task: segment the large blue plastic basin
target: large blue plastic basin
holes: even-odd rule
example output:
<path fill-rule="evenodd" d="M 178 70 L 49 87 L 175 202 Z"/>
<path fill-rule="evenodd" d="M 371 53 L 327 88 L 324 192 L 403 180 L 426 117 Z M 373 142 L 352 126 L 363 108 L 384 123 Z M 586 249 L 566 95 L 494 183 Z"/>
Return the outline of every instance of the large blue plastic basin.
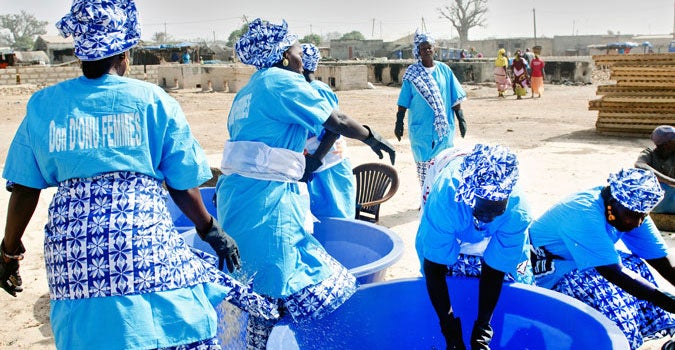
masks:
<path fill-rule="evenodd" d="M 327 252 L 347 268 L 357 279 L 362 284 L 381 281 L 385 280 L 386 269 L 400 259 L 403 253 L 404 245 L 400 237 L 392 231 L 384 227 L 367 222 L 353 219 L 330 218 L 324 217 L 314 224 L 314 236 L 325 248 Z"/>
<path fill-rule="evenodd" d="M 362 284 L 376 282 L 384 280 L 387 268 L 400 259 L 403 253 L 403 241 L 393 232 L 383 227 L 366 222 L 352 219 L 328 218 L 322 218 L 314 226 L 314 236 L 325 248 L 327 252 L 347 268 L 357 279 Z M 182 233 L 183 238 L 189 246 L 216 255 L 209 245 L 198 237 L 194 228 Z"/>
<path fill-rule="evenodd" d="M 330 218 L 326 217 L 318 219 L 314 226 L 314 236 L 325 248 L 328 253 L 351 271 L 360 283 L 365 284 L 384 280 L 386 269 L 400 259 L 403 253 L 403 242 L 397 234 L 387 228 L 367 222 L 353 219 Z M 178 208 L 169 197 L 168 208 L 177 230 L 182 233 L 189 246 L 214 254 L 210 246 L 197 237 L 194 229 L 194 225 Z M 200 189 L 203 201 L 207 209 L 213 216 L 217 217 L 216 207 L 212 200 L 215 192 L 214 187 L 204 187 Z"/>
<path fill-rule="evenodd" d="M 272 350 L 317 349 L 444 349 L 445 344 L 438 325 L 438 320 L 429 301 L 423 278 L 417 278 L 376 283 L 362 286 L 355 295 L 336 311 L 320 320 L 306 324 L 279 324 L 273 331 L 267 347 Z M 587 349 L 599 350 L 612 349 L 629 349 L 628 342 L 616 325 L 597 311 L 574 299 L 546 289 L 516 283 L 504 285 L 492 322 L 494 334 L 490 349 L 570 350 Z M 449 288 L 454 311 L 462 320 L 465 341 L 468 345 L 472 326 L 477 310 L 477 296 L 478 278 L 448 278 Z"/>

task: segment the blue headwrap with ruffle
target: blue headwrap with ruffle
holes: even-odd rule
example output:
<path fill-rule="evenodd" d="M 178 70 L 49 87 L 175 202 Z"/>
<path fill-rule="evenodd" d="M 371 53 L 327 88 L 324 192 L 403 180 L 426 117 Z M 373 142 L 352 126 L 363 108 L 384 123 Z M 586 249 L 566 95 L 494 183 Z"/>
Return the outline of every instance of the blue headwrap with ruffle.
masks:
<path fill-rule="evenodd" d="M 75 49 L 74 53 L 81 61 L 95 61 L 110 57 L 127 51 L 138 43 L 141 35 L 135 3 L 131 0 L 74 0 L 69 13 L 56 23 L 56 27 L 63 37 L 73 36 Z"/>
<path fill-rule="evenodd" d="M 239 59 L 246 64 L 252 65 L 259 69 L 267 68 L 272 66 L 281 60 L 285 51 L 297 41 L 297 35 L 288 33 L 286 20 L 282 20 L 282 25 L 276 25 L 257 18 L 249 23 L 248 31 L 243 35 L 239 39 L 235 44 L 235 50 Z"/>
<path fill-rule="evenodd" d="M 313 72 L 317 70 L 318 63 L 321 57 L 319 49 L 314 45 L 310 43 L 302 43 L 303 58 L 302 56 L 303 67 L 305 70 Z"/>
<path fill-rule="evenodd" d="M 425 33 L 417 31 L 416 31 L 414 36 L 413 51 L 413 55 L 415 59 L 419 60 L 420 58 L 419 49 L 419 45 L 425 42 L 427 42 L 432 45 L 436 44 L 435 43 L 435 39 L 428 33 Z"/>
<path fill-rule="evenodd" d="M 659 183 L 657 177 L 651 172 L 643 169 L 631 168 L 629 169 L 623 169 L 614 174 L 610 174 L 608 180 L 612 197 L 619 201 L 623 206 L 632 211 L 642 213 L 648 213 L 664 198 L 664 192 Z"/>
<path fill-rule="evenodd" d="M 516 156 L 506 147 L 499 145 L 489 146 L 491 145 L 476 144 L 471 154 L 465 157 L 459 169 L 460 175 L 460 181 L 456 192 L 455 201 L 462 201 L 470 207 L 474 206 L 476 197 L 494 201 L 500 201 L 508 198 L 519 177 L 518 164 Z"/>

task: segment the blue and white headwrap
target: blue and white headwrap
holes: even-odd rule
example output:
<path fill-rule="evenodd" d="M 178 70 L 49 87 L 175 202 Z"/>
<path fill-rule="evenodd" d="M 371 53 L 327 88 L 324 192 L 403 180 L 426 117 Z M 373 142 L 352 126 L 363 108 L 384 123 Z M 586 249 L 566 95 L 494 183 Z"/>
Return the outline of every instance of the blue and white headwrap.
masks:
<path fill-rule="evenodd" d="M 456 191 L 455 200 L 462 201 L 469 206 L 473 208 L 476 197 L 493 201 L 500 201 L 508 198 L 519 177 L 518 164 L 516 156 L 506 147 L 499 145 L 489 146 L 491 145 L 476 144 L 471 154 L 465 157 L 459 169 L 460 175 L 460 181 Z"/>
<path fill-rule="evenodd" d="M 74 53 L 81 61 L 95 61 L 121 54 L 134 46 L 139 42 L 141 33 L 135 4 L 133 0 L 74 0 L 69 13 L 56 23 L 56 27 L 63 37 L 73 36 L 75 49 Z"/>
<path fill-rule="evenodd" d="M 321 57 L 319 49 L 314 45 L 310 43 L 304 43 L 302 45 L 303 57 L 302 55 L 303 68 L 308 71 L 314 72 L 317 69 L 318 63 Z"/>
<path fill-rule="evenodd" d="M 435 43 L 435 39 L 428 33 L 424 33 L 417 31 L 416 31 L 414 36 L 413 51 L 413 55 L 415 59 L 420 60 L 419 47 L 419 45 L 425 42 L 427 42 L 432 45 L 436 44 Z"/>
<path fill-rule="evenodd" d="M 622 204 L 626 208 L 632 211 L 642 213 L 648 213 L 664 198 L 664 192 L 660 185 L 656 176 L 650 171 L 634 168 L 623 169 L 614 174 L 610 174 L 608 180 L 612 197 Z"/>
<path fill-rule="evenodd" d="M 272 66 L 281 60 L 285 51 L 297 41 L 297 35 L 288 33 L 286 20 L 282 20 L 282 25 L 276 25 L 257 18 L 249 24 L 248 31 L 243 35 L 239 39 L 235 44 L 235 50 L 239 59 L 245 64 L 252 65 L 259 69 L 268 68 Z"/>

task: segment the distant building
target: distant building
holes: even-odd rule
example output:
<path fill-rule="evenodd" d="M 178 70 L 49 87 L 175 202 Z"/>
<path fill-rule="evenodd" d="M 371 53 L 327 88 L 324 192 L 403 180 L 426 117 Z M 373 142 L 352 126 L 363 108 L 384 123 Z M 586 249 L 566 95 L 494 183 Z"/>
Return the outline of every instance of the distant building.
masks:
<path fill-rule="evenodd" d="M 14 66 L 19 66 L 42 65 L 49 65 L 49 58 L 44 51 L 14 51 Z"/>
<path fill-rule="evenodd" d="M 14 51 L 9 47 L 0 47 L 0 69 L 3 69 L 14 65 Z"/>
<path fill-rule="evenodd" d="M 49 59 L 47 63 L 49 63 L 53 65 L 77 60 L 74 54 L 74 43 L 72 37 L 64 38 L 60 36 L 50 36 L 44 35 L 37 38 L 34 45 L 34 50 L 39 51 L 44 51 Z"/>

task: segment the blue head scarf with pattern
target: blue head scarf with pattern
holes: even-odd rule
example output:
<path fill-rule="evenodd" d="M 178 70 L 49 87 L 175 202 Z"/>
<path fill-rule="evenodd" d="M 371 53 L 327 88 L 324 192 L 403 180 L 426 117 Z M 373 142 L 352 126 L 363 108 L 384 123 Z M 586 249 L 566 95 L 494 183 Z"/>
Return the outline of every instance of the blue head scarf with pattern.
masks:
<path fill-rule="evenodd" d="M 612 197 L 618 201 L 626 208 L 632 211 L 642 213 L 648 213 L 664 198 L 664 192 L 655 175 L 651 172 L 646 170 L 634 168 L 623 169 L 614 174 L 610 174 L 608 180 Z"/>
<path fill-rule="evenodd" d="M 508 198 L 519 177 L 518 164 L 516 156 L 506 147 L 499 145 L 489 146 L 491 145 L 476 144 L 471 154 L 465 157 L 459 169 L 460 174 L 460 178 L 455 197 L 456 201 L 462 201 L 469 206 L 473 208 L 475 204 L 475 198 L 478 197 L 493 201 L 500 201 Z"/>
<path fill-rule="evenodd" d="M 297 41 L 297 35 L 288 33 L 286 20 L 282 20 L 282 24 L 276 25 L 257 18 L 249 24 L 248 31 L 243 35 L 239 39 L 235 44 L 235 49 L 238 57 L 243 63 L 254 66 L 259 69 L 268 68 L 272 66 L 281 60 L 285 51 Z"/>
<path fill-rule="evenodd" d="M 435 43 L 435 39 L 428 33 L 425 33 L 417 31 L 416 31 L 414 36 L 413 51 L 413 55 L 415 59 L 419 60 L 421 59 L 419 51 L 419 45 L 425 42 L 427 42 L 432 45 L 436 44 Z"/>
<path fill-rule="evenodd" d="M 57 28 L 63 37 L 73 36 L 75 49 L 74 53 L 81 61 L 95 61 L 121 54 L 136 45 L 140 39 L 140 28 L 135 4 L 133 0 L 74 0 L 69 13 L 56 23 Z"/>
<path fill-rule="evenodd" d="M 321 57 L 319 49 L 314 45 L 310 43 L 304 43 L 302 45 L 303 57 L 302 55 L 303 68 L 308 71 L 314 72 L 317 69 L 318 63 Z"/>

